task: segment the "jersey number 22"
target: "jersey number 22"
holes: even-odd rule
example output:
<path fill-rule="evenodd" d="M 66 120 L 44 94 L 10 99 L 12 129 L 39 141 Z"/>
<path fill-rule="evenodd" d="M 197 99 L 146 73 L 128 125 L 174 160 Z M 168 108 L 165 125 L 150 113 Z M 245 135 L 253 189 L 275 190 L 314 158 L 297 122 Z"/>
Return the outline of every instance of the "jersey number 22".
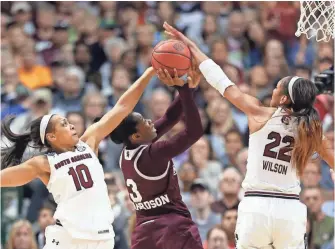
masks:
<path fill-rule="evenodd" d="M 91 188 L 93 185 L 93 181 L 89 170 L 87 166 L 83 164 L 77 165 L 79 166 L 69 168 L 69 170 L 68 174 L 72 176 L 77 192 L 78 191 L 82 190 L 82 187 L 86 189 Z M 84 176 L 85 174 L 85 178 Z"/>

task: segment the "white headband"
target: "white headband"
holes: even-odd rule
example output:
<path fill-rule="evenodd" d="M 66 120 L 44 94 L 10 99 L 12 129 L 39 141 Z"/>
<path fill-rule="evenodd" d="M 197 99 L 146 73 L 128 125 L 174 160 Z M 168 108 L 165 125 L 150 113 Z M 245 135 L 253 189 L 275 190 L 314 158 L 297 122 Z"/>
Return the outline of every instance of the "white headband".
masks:
<path fill-rule="evenodd" d="M 43 144 L 45 144 L 45 134 L 48 124 L 50 120 L 53 115 L 51 114 L 49 115 L 44 115 L 41 121 L 40 126 L 40 137 Z"/>
<path fill-rule="evenodd" d="M 293 92 L 293 86 L 296 81 L 302 77 L 294 76 L 290 81 L 288 85 L 288 92 L 292 102 L 295 103 L 293 97 L 292 90 Z"/>

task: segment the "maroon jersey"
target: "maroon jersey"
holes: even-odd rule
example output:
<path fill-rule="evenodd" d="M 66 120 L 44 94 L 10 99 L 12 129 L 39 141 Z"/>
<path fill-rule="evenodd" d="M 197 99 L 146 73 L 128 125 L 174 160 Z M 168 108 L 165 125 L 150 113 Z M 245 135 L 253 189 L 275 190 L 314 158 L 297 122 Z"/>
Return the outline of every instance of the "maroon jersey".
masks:
<path fill-rule="evenodd" d="M 130 148 L 126 147 L 123 150 L 120 157 L 120 164 L 130 197 L 135 206 L 138 225 L 157 216 L 165 214 L 174 213 L 190 218 L 190 214 L 181 197 L 176 170 L 174 168 L 172 158 L 185 151 L 202 136 L 203 132 L 201 121 L 196 104 L 194 103 L 192 91 L 186 85 L 178 89 L 179 95 L 170 106 L 165 115 L 154 124 L 157 131 L 157 137 L 153 143 L 145 145 L 134 146 Z M 165 141 L 156 141 L 179 121 L 182 115 L 183 110 L 185 118 L 185 129 L 170 139 Z"/>

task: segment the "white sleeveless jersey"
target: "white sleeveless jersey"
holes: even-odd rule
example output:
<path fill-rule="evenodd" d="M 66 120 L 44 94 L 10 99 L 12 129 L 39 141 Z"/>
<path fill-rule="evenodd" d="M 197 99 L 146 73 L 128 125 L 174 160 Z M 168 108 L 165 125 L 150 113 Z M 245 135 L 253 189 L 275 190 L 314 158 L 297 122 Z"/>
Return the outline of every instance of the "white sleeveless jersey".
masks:
<path fill-rule="evenodd" d="M 54 218 L 59 220 L 62 225 L 70 234 L 74 238 L 92 240 L 102 240 L 114 238 L 114 233 L 112 223 L 114 219 L 109 198 L 106 184 L 104 180 L 104 174 L 103 169 L 96 155 L 88 145 L 81 141 L 77 144 L 75 152 L 71 151 L 59 154 L 53 153 L 48 153 L 47 156 L 50 166 L 51 172 L 50 179 L 47 187 L 49 191 L 53 195 L 54 199 L 58 205 L 55 213 Z"/>
<path fill-rule="evenodd" d="M 247 168 L 246 176 L 242 184 L 243 189 L 247 191 L 260 191 L 277 192 L 291 194 L 299 194 L 301 189 L 300 186 L 300 182 L 295 169 L 291 164 L 291 150 L 288 148 L 294 140 L 293 127 L 292 123 L 293 119 L 287 116 L 285 111 L 280 108 L 278 108 L 266 124 L 258 131 L 249 136 L 249 144 Z"/>

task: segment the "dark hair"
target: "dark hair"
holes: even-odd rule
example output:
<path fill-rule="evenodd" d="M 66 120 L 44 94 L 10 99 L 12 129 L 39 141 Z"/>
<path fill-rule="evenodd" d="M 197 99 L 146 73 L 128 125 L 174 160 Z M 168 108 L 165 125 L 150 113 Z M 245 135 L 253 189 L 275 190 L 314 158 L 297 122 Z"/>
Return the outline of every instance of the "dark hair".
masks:
<path fill-rule="evenodd" d="M 50 146 L 45 139 L 45 146 L 42 142 L 40 136 L 40 125 L 42 117 L 35 120 L 30 123 L 30 131 L 22 134 L 16 134 L 11 131 L 10 126 L 15 117 L 16 116 L 7 116 L 1 124 L 2 132 L 5 137 L 11 142 L 11 146 L 7 146 L 1 149 L 1 168 L 5 168 L 9 166 L 14 166 L 22 162 L 22 158 L 27 146 L 41 149 L 45 147 L 50 148 Z M 49 121 L 49 123 L 47 127 L 46 132 L 50 132 L 52 130 L 52 126 Z M 28 143 L 33 142 L 33 145 Z"/>
<path fill-rule="evenodd" d="M 46 201 L 46 203 L 45 201 L 43 205 L 39 210 L 39 214 L 40 214 L 42 210 L 49 210 L 53 213 L 52 214 L 55 212 L 55 208 L 53 204 L 50 203 L 50 201 Z"/>
<path fill-rule="evenodd" d="M 214 230 L 219 230 L 223 232 L 227 235 L 225 231 L 221 225 L 216 225 L 210 229 L 207 233 L 207 241 L 208 241 L 211 235 Z"/>
<path fill-rule="evenodd" d="M 122 143 L 126 145 L 132 144 L 131 143 L 129 139 L 129 136 L 137 132 L 137 128 L 136 127 L 138 123 L 138 122 L 134 117 L 133 113 L 131 113 L 111 132 L 109 136 L 112 141 L 117 144 L 121 144 Z M 102 118 L 100 117 L 94 119 L 94 123 L 99 121 Z"/>
<path fill-rule="evenodd" d="M 312 73 L 312 72 L 311 68 L 307 65 L 303 64 L 299 64 L 295 66 L 294 71 L 296 71 L 300 70 L 307 71 L 310 78 Z"/>
<path fill-rule="evenodd" d="M 236 128 L 234 126 L 232 129 L 228 130 L 224 136 L 227 141 L 227 137 L 231 134 L 237 134 L 241 140 L 242 144 L 243 142 L 243 140 L 241 132 Z"/>
<path fill-rule="evenodd" d="M 291 109 L 290 115 L 296 118 L 297 127 L 292 153 L 292 164 L 297 170 L 298 175 L 301 176 L 308 161 L 315 152 L 321 147 L 322 141 L 322 126 L 321 121 L 317 112 L 313 107 L 314 102 L 317 94 L 317 90 L 314 84 L 309 80 L 300 78 L 293 84 L 292 92 L 294 103 L 292 101 L 288 91 L 288 87 L 290 80 L 294 77 L 287 77 L 283 82 L 284 94 L 290 98 L 290 103 L 283 108 Z"/>

